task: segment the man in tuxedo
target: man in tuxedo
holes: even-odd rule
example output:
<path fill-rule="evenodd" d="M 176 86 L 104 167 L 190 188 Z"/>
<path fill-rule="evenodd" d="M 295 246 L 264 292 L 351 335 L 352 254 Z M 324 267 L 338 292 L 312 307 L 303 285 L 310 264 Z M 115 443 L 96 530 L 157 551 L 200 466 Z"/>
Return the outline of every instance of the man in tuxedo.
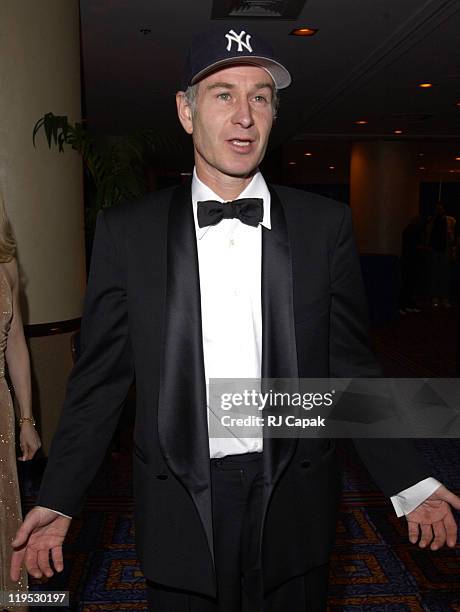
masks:
<path fill-rule="evenodd" d="M 34 577 L 50 576 L 63 569 L 62 544 L 72 518 L 81 509 L 84 495 L 107 449 L 127 392 L 135 375 L 137 399 L 133 454 L 136 544 L 141 566 L 147 580 L 150 609 L 160 612 L 192 610 L 196 612 L 312 612 L 326 609 L 328 559 L 333 542 L 340 484 L 333 442 L 325 439 L 211 438 L 206 381 L 212 378 L 372 377 L 381 373 L 368 346 L 365 300 L 348 207 L 313 194 L 266 184 L 258 168 L 263 158 L 276 111 L 277 90 L 289 86 L 290 75 L 266 42 L 250 31 L 220 28 L 193 39 L 182 89 L 176 97 L 179 120 L 194 142 L 195 168 L 191 183 L 158 192 L 99 213 L 82 324 L 82 353 L 71 375 L 61 419 L 53 442 L 36 507 L 27 516 L 13 543 L 12 575 L 15 579 L 22 561 Z M 433 550 L 456 543 L 456 524 L 449 505 L 460 508 L 460 499 L 435 480 L 407 440 L 355 440 L 360 456 L 383 491 L 390 497 L 399 516 L 406 514 L 410 541 Z"/>

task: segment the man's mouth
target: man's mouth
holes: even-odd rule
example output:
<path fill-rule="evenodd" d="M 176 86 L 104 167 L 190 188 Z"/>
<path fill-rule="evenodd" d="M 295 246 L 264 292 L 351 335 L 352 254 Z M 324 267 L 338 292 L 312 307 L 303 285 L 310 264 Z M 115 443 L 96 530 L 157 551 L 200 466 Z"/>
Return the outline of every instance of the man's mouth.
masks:
<path fill-rule="evenodd" d="M 248 153 L 252 151 L 254 147 L 254 140 L 249 138 L 234 138 L 227 141 L 231 146 L 232 150 L 235 152 L 245 154 L 243 153 Z"/>
<path fill-rule="evenodd" d="M 246 147 L 250 145 L 252 141 L 248 139 L 234 139 L 230 141 L 233 144 L 237 146 L 244 147 Z"/>

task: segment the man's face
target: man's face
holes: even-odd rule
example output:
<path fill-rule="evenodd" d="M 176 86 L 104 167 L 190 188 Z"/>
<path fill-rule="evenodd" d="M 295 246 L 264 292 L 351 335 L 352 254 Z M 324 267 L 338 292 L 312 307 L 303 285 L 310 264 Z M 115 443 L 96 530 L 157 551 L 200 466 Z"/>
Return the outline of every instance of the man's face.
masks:
<path fill-rule="evenodd" d="M 179 117 L 184 128 L 193 138 L 197 171 L 200 176 L 211 176 L 218 180 L 227 177 L 247 177 L 251 175 L 264 157 L 273 120 L 272 100 L 274 84 L 269 74 L 260 67 L 248 65 L 237 65 L 217 71 L 199 82 L 195 112 L 192 116 L 190 107 L 185 108 L 183 100 L 178 99 Z"/>

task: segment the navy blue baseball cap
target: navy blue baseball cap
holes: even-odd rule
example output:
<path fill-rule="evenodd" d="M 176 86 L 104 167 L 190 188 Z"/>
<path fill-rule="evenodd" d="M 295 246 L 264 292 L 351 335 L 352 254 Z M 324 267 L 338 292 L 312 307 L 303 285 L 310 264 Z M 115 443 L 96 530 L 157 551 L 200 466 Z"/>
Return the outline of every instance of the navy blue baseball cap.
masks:
<path fill-rule="evenodd" d="M 227 65 L 242 64 L 254 64 L 266 70 L 273 79 L 276 89 L 282 89 L 288 87 L 291 82 L 291 75 L 282 63 L 276 58 L 272 46 L 262 39 L 249 28 L 232 27 L 226 26 L 198 34 L 192 40 L 184 72 L 182 86 L 184 90 L 189 86 L 194 84 L 211 73 Z"/>

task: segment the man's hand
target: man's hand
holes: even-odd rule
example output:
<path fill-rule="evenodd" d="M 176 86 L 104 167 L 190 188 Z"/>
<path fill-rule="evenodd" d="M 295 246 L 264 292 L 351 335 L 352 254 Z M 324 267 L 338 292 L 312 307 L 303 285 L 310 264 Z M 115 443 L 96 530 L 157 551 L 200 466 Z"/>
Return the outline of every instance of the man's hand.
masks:
<path fill-rule="evenodd" d="M 406 516 L 408 524 L 408 532 L 410 542 L 416 544 L 420 535 L 419 547 L 424 548 L 430 545 L 430 549 L 434 551 L 442 547 L 446 544 L 450 547 L 455 547 L 457 539 L 457 525 L 454 517 L 452 513 L 451 506 L 460 511 L 460 498 L 454 494 L 442 485 L 437 490 L 422 503 Z"/>
<path fill-rule="evenodd" d="M 30 511 L 25 518 L 23 523 L 17 532 L 12 544 L 14 551 L 12 555 L 10 576 L 13 581 L 19 581 L 21 565 L 24 561 L 27 571 L 34 577 L 40 579 L 43 575 L 50 578 L 54 573 L 50 565 L 50 551 L 55 570 L 59 572 L 63 570 L 63 562 L 62 545 L 72 519 L 64 517 L 49 509 L 38 506 Z"/>

